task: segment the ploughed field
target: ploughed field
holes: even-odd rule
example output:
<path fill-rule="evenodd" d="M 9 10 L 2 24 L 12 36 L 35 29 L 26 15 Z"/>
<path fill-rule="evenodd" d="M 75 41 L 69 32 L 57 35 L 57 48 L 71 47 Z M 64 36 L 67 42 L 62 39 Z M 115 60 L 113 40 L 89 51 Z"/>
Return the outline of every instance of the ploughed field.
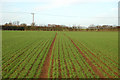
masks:
<path fill-rule="evenodd" d="M 118 78 L 118 32 L 58 32 L 50 31 L 52 32 L 38 31 L 3 31 L 2 34 L 2 74 L 3 78 Z"/>

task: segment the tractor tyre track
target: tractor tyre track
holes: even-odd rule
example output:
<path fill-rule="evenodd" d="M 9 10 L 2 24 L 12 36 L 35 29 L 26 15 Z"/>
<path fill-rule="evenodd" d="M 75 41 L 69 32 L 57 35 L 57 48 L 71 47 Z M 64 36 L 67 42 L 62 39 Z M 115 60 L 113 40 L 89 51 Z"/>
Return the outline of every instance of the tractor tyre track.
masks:
<path fill-rule="evenodd" d="M 115 72 L 106 64 L 102 61 L 101 61 L 99 57 L 98 57 L 85 47 L 88 51 L 88 52 L 98 59 L 101 63 L 105 65 L 109 70 L 113 71 L 113 73 L 117 76 L 119 75 L 117 74 L 119 73 Z M 81 44 L 84 48 L 84 45 L 79 42 L 79 44 Z M 85 51 L 84 50 L 84 52 L 85 52 Z"/>
<path fill-rule="evenodd" d="M 88 55 L 90 59 L 96 64 L 97 64 L 98 67 L 106 74 L 108 74 L 106 75 L 110 78 L 113 78 L 113 76 L 109 76 L 111 75 L 105 71 L 98 63 L 89 56 L 87 52 L 83 50 L 87 55 L 87 57 Z"/>
<path fill-rule="evenodd" d="M 36 75 L 40 67 L 40 65 L 42 62 L 45 56 L 45 54 L 44 54 L 40 60 L 40 61 L 37 68 L 35 73 L 34 76 L 35 78 L 36 76 Z M 40 53 L 42 53 L 44 48 L 45 48 L 45 46 L 41 49 Z M 46 49 L 45 53 L 48 51 Z M 44 44 L 47 45 L 47 44 L 48 43 Z M 49 44 L 50 44 L 50 43 L 49 42 Z M 47 47 L 48 49 L 48 46 Z"/>
<path fill-rule="evenodd" d="M 54 38 L 50 47 L 47 55 L 45 60 L 40 74 L 40 78 L 48 78 L 48 72 L 50 64 L 51 57 L 52 53 L 52 48 L 53 50 L 54 43 L 56 39 L 57 33 L 56 33 Z"/>
<path fill-rule="evenodd" d="M 51 67 L 50 74 L 50 78 L 54 77 L 52 76 L 53 72 L 53 68 L 54 62 L 54 55 L 53 55 Z"/>
<path fill-rule="evenodd" d="M 79 48 L 74 42 L 71 38 L 68 37 L 74 45 L 78 50 L 79 52 L 83 57 L 83 59 L 84 57 L 86 61 L 91 67 L 96 74 L 97 75 L 101 78 L 105 78 L 105 77 L 101 72 L 91 61 Z"/>
<path fill-rule="evenodd" d="M 72 54 L 73 52 L 73 55 L 75 58 L 82 71 L 82 72 L 85 76 L 87 79 L 87 76 L 84 71 L 84 70 L 77 59 L 76 56 L 72 50 L 69 44 L 69 49 L 70 47 Z M 89 72 L 91 73 L 94 78 L 95 78 L 95 75 L 93 73 L 86 64 L 83 60 L 82 60 L 84 64 L 88 69 Z M 81 56 L 80 58 L 82 59 Z"/>
<path fill-rule="evenodd" d="M 39 53 L 31 66 L 28 71 L 26 75 L 26 78 L 28 76 L 34 64 L 37 60 L 40 55 L 40 53 Z M 50 43 L 49 42 L 49 44 L 50 44 Z M 48 49 L 48 46 L 47 47 Z M 44 47 L 43 46 L 43 48 L 44 48 Z M 42 48 L 42 50 L 43 50 L 43 49 Z"/>

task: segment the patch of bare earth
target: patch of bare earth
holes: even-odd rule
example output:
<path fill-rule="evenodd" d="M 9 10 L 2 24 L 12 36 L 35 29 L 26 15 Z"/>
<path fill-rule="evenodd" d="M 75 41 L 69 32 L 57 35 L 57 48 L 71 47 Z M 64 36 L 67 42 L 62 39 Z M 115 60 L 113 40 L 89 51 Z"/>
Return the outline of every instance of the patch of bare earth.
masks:
<path fill-rule="evenodd" d="M 54 56 L 53 54 L 52 65 L 50 72 L 50 78 L 54 77 L 52 76 L 53 72 L 53 68 L 54 60 Z"/>
<path fill-rule="evenodd" d="M 56 34 L 49 49 L 47 56 L 44 62 L 43 66 L 41 70 L 40 78 L 48 78 L 48 72 L 50 64 L 51 57 L 52 53 L 52 48 L 53 50 L 54 43 L 56 39 L 57 33 Z"/>

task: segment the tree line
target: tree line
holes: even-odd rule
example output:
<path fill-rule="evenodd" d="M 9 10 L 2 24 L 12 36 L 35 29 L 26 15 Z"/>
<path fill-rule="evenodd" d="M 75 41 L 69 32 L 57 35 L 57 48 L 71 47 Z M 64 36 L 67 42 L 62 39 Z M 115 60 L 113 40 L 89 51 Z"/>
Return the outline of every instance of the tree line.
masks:
<path fill-rule="evenodd" d="M 120 27 L 119 26 L 105 25 L 98 25 L 94 26 L 96 25 L 91 25 L 87 28 L 85 28 L 81 26 L 73 26 L 71 27 L 63 25 L 49 24 L 46 26 L 47 25 L 41 26 L 32 25 L 28 26 L 28 25 L 24 23 L 19 25 L 17 24 L 18 25 L 10 23 L 7 23 L 1 26 L 2 28 L 2 30 L 22 30 L 20 31 L 29 30 L 46 31 L 118 31 L 118 30 Z"/>

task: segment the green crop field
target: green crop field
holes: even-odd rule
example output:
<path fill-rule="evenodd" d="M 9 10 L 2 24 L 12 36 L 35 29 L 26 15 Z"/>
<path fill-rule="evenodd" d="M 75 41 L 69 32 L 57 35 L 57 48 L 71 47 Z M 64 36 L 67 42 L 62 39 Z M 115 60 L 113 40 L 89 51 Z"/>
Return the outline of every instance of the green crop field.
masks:
<path fill-rule="evenodd" d="M 42 31 L 3 31 L 2 34 L 2 77 L 5 78 L 118 78 L 118 32 L 68 32 Z"/>

